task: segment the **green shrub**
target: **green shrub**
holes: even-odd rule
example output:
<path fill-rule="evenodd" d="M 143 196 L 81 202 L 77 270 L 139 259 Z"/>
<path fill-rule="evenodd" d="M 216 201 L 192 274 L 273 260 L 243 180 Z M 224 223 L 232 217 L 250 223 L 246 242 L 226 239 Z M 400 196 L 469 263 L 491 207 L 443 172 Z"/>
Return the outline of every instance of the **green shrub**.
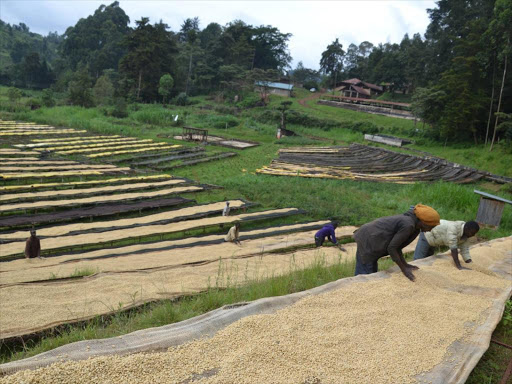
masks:
<path fill-rule="evenodd" d="M 52 90 L 48 88 L 49 89 L 44 89 L 42 92 L 41 100 L 43 105 L 46 107 L 51 107 L 55 106 L 55 102 L 54 95 Z"/>
<path fill-rule="evenodd" d="M 33 98 L 31 98 L 26 102 L 27 108 L 28 106 L 31 110 L 35 110 L 40 108 L 41 107 L 41 103 L 39 99 Z"/>
<path fill-rule="evenodd" d="M 128 117 L 127 105 L 125 99 L 121 97 L 117 98 L 116 98 L 114 105 L 114 108 L 112 112 L 112 116 L 119 118 L 123 118 Z"/>
<path fill-rule="evenodd" d="M 189 100 L 187 95 L 183 92 L 182 91 L 174 100 L 174 104 L 178 105 L 179 106 L 185 106 L 189 105 Z"/>
<path fill-rule="evenodd" d="M 264 103 L 259 95 L 252 94 L 241 98 L 243 99 L 236 104 L 239 108 L 247 109 L 264 106 Z"/>
<path fill-rule="evenodd" d="M 239 111 L 234 107 L 232 107 L 224 105 L 217 105 L 219 106 L 215 106 L 214 110 L 219 113 L 222 114 L 227 114 L 234 115 Z"/>
<path fill-rule="evenodd" d="M 323 118 L 319 118 L 305 114 L 295 110 L 288 110 L 286 113 L 286 122 L 290 124 L 294 124 L 303 126 L 308 127 L 315 127 L 327 131 L 333 128 L 338 128 L 342 127 L 341 123 L 337 121 Z M 280 122 L 281 118 L 281 113 L 278 111 L 272 110 L 268 110 L 263 112 L 256 116 L 257 121 L 268 123 L 276 123 Z"/>
<path fill-rule="evenodd" d="M 356 122 L 352 124 L 350 128 L 352 131 L 370 134 L 374 134 L 379 132 L 379 127 L 372 122 L 366 121 L 359 121 L 361 122 Z"/>
<path fill-rule="evenodd" d="M 239 125 L 239 120 L 234 117 L 230 116 L 209 115 L 206 119 L 206 123 L 210 126 L 218 129 L 222 129 L 234 127 L 238 125 Z"/>

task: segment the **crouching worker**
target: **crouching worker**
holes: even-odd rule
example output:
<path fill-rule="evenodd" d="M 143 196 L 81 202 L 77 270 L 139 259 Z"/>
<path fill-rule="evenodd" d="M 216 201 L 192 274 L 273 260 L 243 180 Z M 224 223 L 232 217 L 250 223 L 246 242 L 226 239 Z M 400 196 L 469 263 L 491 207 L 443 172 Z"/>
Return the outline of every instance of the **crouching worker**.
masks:
<path fill-rule="evenodd" d="M 42 258 L 40 254 L 41 248 L 40 244 L 40 240 L 36 235 L 36 231 L 32 229 L 30 232 L 31 236 L 26 240 L 25 254 L 25 258 L 29 259 L 32 258 Z"/>
<path fill-rule="evenodd" d="M 450 248 L 452 257 L 455 265 L 458 269 L 467 269 L 462 267 L 459 261 L 458 254 L 459 248 L 463 259 L 467 263 L 471 263 L 471 257 L 469 251 L 469 245 L 467 240 L 477 234 L 480 228 L 478 223 L 474 221 L 455 221 L 441 220 L 440 225 L 435 227 L 431 232 L 425 233 L 420 233 L 419 238 L 414 255 L 414 260 L 421 259 L 431 255 L 434 253 L 433 247 L 438 246 L 447 246 Z"/>
<path fill-rule="evenodd" d="M 412 281 L 416 280 L 412 271 L 419 268 L 407 263 L 404 258 L 402 250 L 413 241 L 421 231 L 426 232 L 440 224 L 440 217 L 436 210 L 426 205 L 417 204 L 414 208 L 401 215 L 390 216 L 377 219 L 360 227 L 354 234 L 354 238 L 357 244 L 355 275 L 364 274 L 369 274 L 378 272 L 378 259 L 385 256 L 389 255 L 399 267 L 404 275 Z"/>
<path fill-rule="evenodd" d="M 339 224 L 334 221 L 333 223 L 327 224 L 320 229 L 314 236 L 316 248 L 322 246 L 326 239 L 327 239 L 335 245 L 337 245 L 342 251 L 346 251 L 337 241 L 335 234 L 335 230 Z"/>
<path fill-rule="evenodd" d="M 239 240 L 239 236 L 240 224 L 239 222 L 235 222 L 235 225 L 231 227 L 227 235 L 226 235 L 224 240 L 227 242 L 232 242 L 238 245 L 242 245 L 241 244 Z"/>

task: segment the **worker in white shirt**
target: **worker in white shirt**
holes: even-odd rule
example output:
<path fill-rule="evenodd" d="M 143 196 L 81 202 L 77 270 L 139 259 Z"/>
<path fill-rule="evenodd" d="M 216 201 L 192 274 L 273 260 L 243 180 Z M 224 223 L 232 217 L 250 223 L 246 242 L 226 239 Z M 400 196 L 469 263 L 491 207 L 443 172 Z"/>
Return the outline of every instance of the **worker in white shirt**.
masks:
<path fill-rule="evenodd" d="M 226 201 L 226 204 L 222 212 L 222 216 L 229 216 L 230 210 L 230 202 L 228 201 Z"/>
<path fill-rule="evenodd" d="M 232 242 L 238 245 L 242 245 L 241 244 L 239 240 L 239 236 L 240 224 L 239 222 L 235 222 L 235 225 L 231 227 L 227 235 L 226 235 L 224 240 L 227 242 Z"/>
<path fill-rule="evenodd" d="M 468 239 L 476 235 L 480 228 L 478 223 L 474 221 L 456 221 L 440 220 L 440 224 L 434 228 L 429 232 L 421 232 L 419 238 L 414 255 L 414 260 L 421 259 L 431 255 L 434 253 L 433 247 L 440 246 L 447 246 L 450 248 L 452 257 L 456 267 L 459 269 L 464 269 L 459 262 L 458 253 L 459 249 L 465 263 L 470 263 L 472 262 L 469 250 L 469 244 Z"/>

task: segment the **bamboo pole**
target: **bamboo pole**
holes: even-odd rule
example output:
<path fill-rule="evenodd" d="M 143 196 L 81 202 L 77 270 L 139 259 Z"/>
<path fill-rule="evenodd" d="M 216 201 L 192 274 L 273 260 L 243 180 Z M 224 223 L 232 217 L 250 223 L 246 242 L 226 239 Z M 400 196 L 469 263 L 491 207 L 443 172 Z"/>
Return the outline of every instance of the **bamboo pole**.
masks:
<path fill-rule="evenodd" d="M 507 63 L 508 56 L 509 55 L 505 54 L 505 59 L 503 75 L 500 93 L 497 111 L 498 114 L 500 111 L 501 103 L 505 80 L 506 75 Z M 490 148 L 489 151 L 490 152 L 492 151 L 495 139 L 497 127 L 499 119 L 498 115 L 496 117 L 493 135 Z M 507 49 L 510 42 L 508 39 L 507 44 Z"/>

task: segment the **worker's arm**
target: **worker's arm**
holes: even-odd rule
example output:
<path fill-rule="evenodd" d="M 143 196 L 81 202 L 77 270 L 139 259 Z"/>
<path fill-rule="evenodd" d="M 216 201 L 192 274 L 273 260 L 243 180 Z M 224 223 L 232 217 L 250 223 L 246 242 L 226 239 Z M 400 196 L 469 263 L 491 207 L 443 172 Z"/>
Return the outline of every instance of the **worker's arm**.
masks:
<path fill-rule="evenodd" d="M 470 270 L 470 268 L 465 267 L 461 266 L 458 256 L 458 249 L 456 248 L 452 249 L 451 250 L 451 255 L 455 264 L 456 267 L 460 270 Z"/>
<path fill-rule="evenodd" d="M 461 266 L 458 255 L 458 237 L 455 228 L 450 227 L 448 230 L 447 234 L 448 242 L 447 246 L 448 245 L 450 249 L 452 258 L 457 269 L 461 270 L 462 269 L 468 269 Z"/>
<path fill-rule="evenodd" d="M 418 270 L 419 268 L 419 267 L 408 263 L 405 259 L 405 257 L 403 255 L 402 249 L 400 249 L 399 252 L 401 257 L 404 261 L 407 267 L 413 270 Z"/>
<path fill-rule="evenodd" d="M 407 242 L 411 236 L 416 230 L 415 230 L 414 226 L 406 226 L 399 230 L 392 239 L 388 246 L 388 253 L 392 259 L 399 267 L 404 275 L 412 281 L 416 280 L 412 272 L 413 268 L 409 267 L 404 258 L 401 250 L 403 246 L 403 244 Z"/>
<path fill-rule="evenodd" d="M 472 261 L 471 258 L 469 250 L 469 246 L 468 241 L 464 241 L 463 243 L 459 245 L 461 255 L 465 263 L 469 263 Z"/>
<path fill-rule="evenodd" d="M 329 239 L 332 243 L 336 245 L 337 244 L 337 240 L 335 234 L 335 229 L 333 228 L 329 235 Z"/>

